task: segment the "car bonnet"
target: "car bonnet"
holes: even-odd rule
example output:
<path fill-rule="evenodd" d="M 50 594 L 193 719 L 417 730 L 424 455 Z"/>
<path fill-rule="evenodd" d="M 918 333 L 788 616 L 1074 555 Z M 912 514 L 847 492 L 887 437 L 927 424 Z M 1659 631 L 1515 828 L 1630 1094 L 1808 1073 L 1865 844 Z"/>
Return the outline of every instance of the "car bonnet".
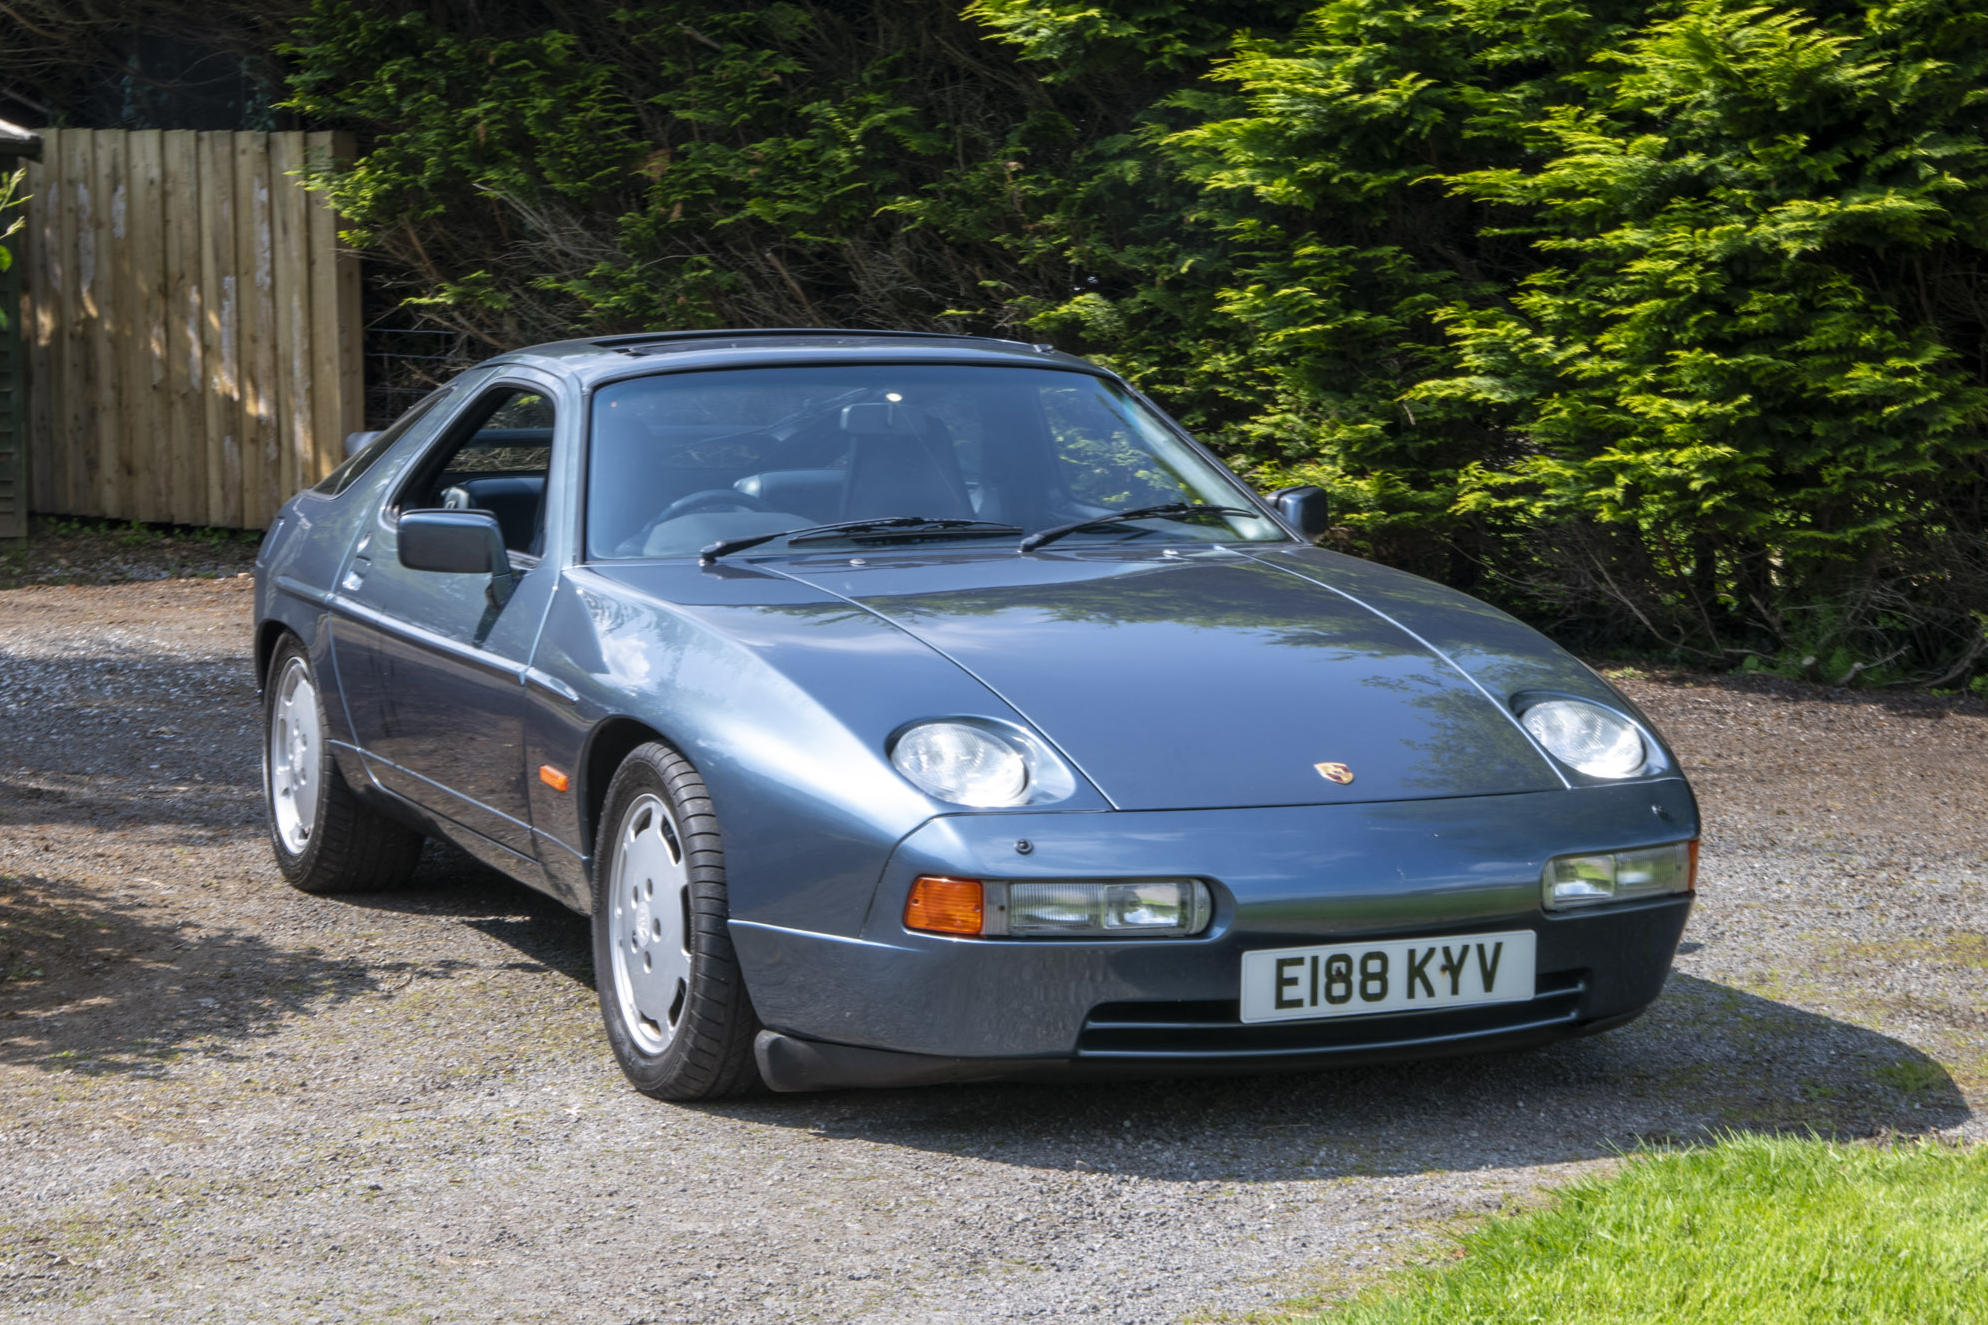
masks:
<path fill-rule="evenodd" d="M 1281 565 L 1224 548 L 1144 552 L 1083 550 L 1027 557 L 1009 553 L 812 557 L 783 563 L 783 573 L 877 613 L 951 659 L 1007 702 L 1070 758 L 1113 805 L 1125 809 L 1272 806 L 1490 795 L 1556 789 L 1568 784 L 1522 732 L 1508 707 L 1417 633 L 1325 581 L 1330 569 L 1297 561 Z"/>

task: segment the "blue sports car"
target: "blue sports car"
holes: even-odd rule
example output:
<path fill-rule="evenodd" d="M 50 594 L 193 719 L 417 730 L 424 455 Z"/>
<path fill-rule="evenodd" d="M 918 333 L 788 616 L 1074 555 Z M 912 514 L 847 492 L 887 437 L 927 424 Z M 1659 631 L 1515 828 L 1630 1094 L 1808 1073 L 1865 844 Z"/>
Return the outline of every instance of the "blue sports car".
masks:
<path fill-rule="evenodd" d="M 632 335 L 530 347 L 468 369 L 283 508 L 258 557 L 255 609 L 270 837 L 283 873 L 299 889 L 329 894 L 403 884 L 431 834 L 592 917 L 596 980 L 610 1047 L 636 1088 L 660 1098 L 991 1079 L 1267 1071 L 1531 1045 L 1626 1023 L 1659 994 L 1693 895 L 1699 815 L 1673 755 L 1637 708 L 1589 668 L 1511 617 L 1437 584 L 1312 546 L 1326 525 L 1325 493 L 1308 487 L 1260 497 L 1112 372 L 1040 345 L 951 335 L 773 330 Z"/>

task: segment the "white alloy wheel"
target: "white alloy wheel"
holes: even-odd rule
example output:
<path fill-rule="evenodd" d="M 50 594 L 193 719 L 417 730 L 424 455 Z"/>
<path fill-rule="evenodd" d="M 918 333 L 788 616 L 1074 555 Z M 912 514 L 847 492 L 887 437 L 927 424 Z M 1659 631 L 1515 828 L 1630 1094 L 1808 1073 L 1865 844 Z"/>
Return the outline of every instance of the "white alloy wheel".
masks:
<path fill-rule="evenodd" d="M 662 798 L 645 792 L 631 803 L 617 826 L 610 870 L 608 929 L 614 991 L 626 1031 L 645 1054 L 660 1054 L 673 1041 L 688 1001 L 691 961 L 688 927 L 690 881 L 680 834 Z"/>
<path fill-rule="evenodd" d="M 301 656 L 290 656 L 278 680 L 268 722 L 268 772 L 271 810 L 277 834 L 284 848 L 294 855 L 303 855 L 316 827 L 319 803 L 322 734 L 317 696 L 307 664 Z"/>

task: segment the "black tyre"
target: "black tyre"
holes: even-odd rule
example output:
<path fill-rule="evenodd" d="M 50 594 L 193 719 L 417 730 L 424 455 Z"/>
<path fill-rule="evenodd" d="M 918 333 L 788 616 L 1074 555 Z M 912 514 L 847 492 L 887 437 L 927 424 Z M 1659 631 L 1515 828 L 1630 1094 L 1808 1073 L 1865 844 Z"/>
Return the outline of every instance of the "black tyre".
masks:
<path fill-rule="evenodd" d="M 296 637 L 286 637 L 273 656 L 264 691 L 263 781 L 270 839 L 281 873 L 295 888 L 317 895 L 382 890 L 403 885 L 415 870 L 424 836 L 363 803 L 344 780 L 327 745 L 324 703 L 307 654 Z"/>
<path fill-rule="evenodd" d="M 684 756 L 667 746 L 652 742 L 636 749 L 619 768 L 608 791 L 595 851 L 593 933 L 596 980 L 607 1036 L 623 1071 L 638 1090 L 662 1100 L 720 1099 L 760 1088 L 752 1044 L 759 1027 L 730 941 L 722 843 L 703 778 Z"/>

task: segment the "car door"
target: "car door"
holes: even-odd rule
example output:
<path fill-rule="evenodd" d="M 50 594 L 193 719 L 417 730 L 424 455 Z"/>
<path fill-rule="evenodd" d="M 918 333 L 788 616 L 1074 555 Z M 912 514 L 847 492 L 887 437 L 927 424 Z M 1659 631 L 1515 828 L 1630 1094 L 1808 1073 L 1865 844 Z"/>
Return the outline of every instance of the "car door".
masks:
<path fill-rule="evenodd" d="M 519 857 L 533 858 L 523 748 L 523 677 L 558 569 L 544 553 L 561 422 L 576 416 L 556 381 L 510 369 L 483 387 L 390 491 L 351 553 L 332 599 L 332 651 L 347 712 L 368 770 L 380 785 Z M 412 570 L 399 562 L 397 524 L 402 511 L 436 508 L 486 510 L 497 518 L 518 583 L 507 601 L 490 592 L 491 576 Z"/>

